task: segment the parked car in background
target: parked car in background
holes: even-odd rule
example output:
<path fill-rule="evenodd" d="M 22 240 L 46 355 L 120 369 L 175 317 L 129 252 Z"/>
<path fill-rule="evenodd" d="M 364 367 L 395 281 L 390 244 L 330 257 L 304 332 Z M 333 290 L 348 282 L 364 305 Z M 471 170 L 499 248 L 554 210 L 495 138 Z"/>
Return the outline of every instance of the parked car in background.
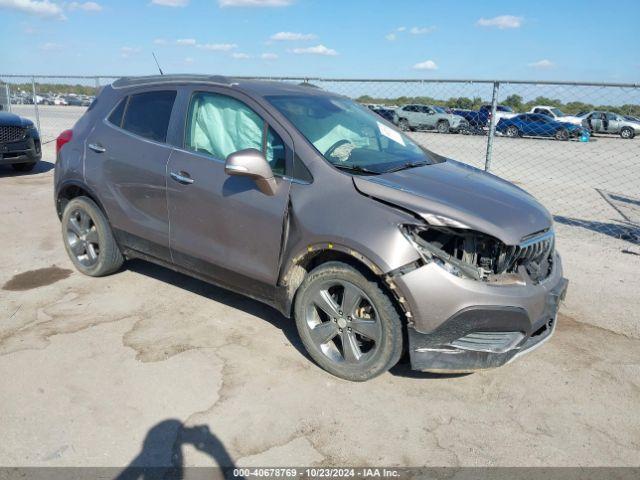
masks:
<path fill-rule="evenodd" d="M 414 369 L 461 372 L 500 366 L 547 341 L 555 329 L 557 312 L 567 287 L 559 254 L 555 250 L 553 220 L 549 212 L 525 191 L 490 174 L 430 152 L 352 100 L 323 90 L 281 83 L 219 77 L 168 75 L 121 79 L 102 89 L 98 99 L 73 127 L 58 136 L 54 181 L 55 205 L 62 224 L 62 240 L 69 257 L 80 273 L 97 277 L 116 272 L 127 258 L 142 258 L 234 290 L 275 307 L 287 317 L 293 317 L 304 346 L 319 365 L 336 376 L 355 381 L 367 380 L 390 369 L 407 351 Z"/>
<path fill-rule="evenodd" d="M 567 115 L 559 109 L 555 107 L 549 106 L 539 105 L 534 107 L 527 113 L 541 114 L 546 115 L 550 117 L 554 120 L 560 122 L 571 123 L 577 125 L 581 125 L 583 120 L 579 116 L 571 115 Z"/>
<path fill-rule="evenodd" d="M 580 137 L 583 133 L 583 128 L 572 123 L 564 122 L 559 122 L 544 114 L 537 114 L 527 113 L 517 115 L 513 117 L 501 119 L 496 126 L 496 131 L 509 137 L 515 138 L 524 136 L 547 137 L 553 137 L 558 140 L 567 140 L 571 138 Z"/>
<path fill-rule="evenodd" d="M 386 120 L 393 123 L 394 119 L 395 109 L 384 106 L 376 106 L 378 107 L 370 108 L 370 110 L 382 117 Z"/>
<path fill-rule="evenodd" d="M 80 98 L 76 96 L 68 96 L 64 98 L 66 99 L 65 100 L 69 106 L 83 106 L 83 100 Z"/>
<path fill-rule="evenodd" d="M 0 165 L 10 165 L 17 171 L 31 171 L 41 158 L 41 143 L 39 134 L 32 121 L 9 112 L 0 112 Z"/>
<path fill-rule="evenodd" d="M 471 126 L 481 129 L 489 125 L 492 112 L 492 105 L 482 105 L 478 111 L 462 109 L 453 109 L 450 111 L 454 114 L 459 115 L 466 119 Z M 496 105 L 496 123 L 502 118 L 510 118 L 516 115 L 510 107 L 502 105 Z"/>
<path fill-rule="evenodd" d="M 583 127 L 588 129 L 593 134 L 616 134 L 625 139 L 633 139 L 635 135 L 640 133 L 640 123 L 635 121 L 631 121 L 620 115 L 615 113 L 602 111 L 592 111 L 584 116 L 582 122 Z"/>
<path fill-rule="evenodd" d="M 459 132 L 466 133 L 470 124 L 461 116 L 447 113 L 443 108 L 431 105 L 413 104 L 409 104 L 396 109 L 394 114 L 393 123 L 400 127 L 404 131 L 424 130 L 422 129 L 436 130 L 440 133 Z"/>

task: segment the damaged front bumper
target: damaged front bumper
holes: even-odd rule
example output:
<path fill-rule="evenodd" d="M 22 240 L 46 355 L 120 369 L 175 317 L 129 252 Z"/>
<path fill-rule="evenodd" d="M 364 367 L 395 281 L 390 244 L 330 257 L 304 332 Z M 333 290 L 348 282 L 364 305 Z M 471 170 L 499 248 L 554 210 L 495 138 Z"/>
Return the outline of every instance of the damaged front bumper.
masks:
<path fill-rule="evenodd" d="M 536 284 L 532 282 L 522 285 L 500 285 L 461 278 L 450 274 L 433 262 L 392 279 L 401 294 L 410 319 L 408 335 L 411 364 L 413 369 L 425 371 L 454 373 L 499 367 L 536 348 L 548 340 L 555 330 L 559 304 L 566 294 L 568 282 L 563 276 L 560 258 L 556 252 L 551 273 L 544 281 Z"/>

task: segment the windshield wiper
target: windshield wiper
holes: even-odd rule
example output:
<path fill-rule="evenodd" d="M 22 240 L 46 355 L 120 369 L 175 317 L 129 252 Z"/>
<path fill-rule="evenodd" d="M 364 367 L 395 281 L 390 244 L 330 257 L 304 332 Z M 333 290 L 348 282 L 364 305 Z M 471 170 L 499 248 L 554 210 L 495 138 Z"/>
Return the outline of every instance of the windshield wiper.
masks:
<path fill-rule="evenodd" d="M 377 175 L 381 173 L 381 172 L 374 171 L 358 165 L 346 164 L 342 164 L 332 163 L 333 166 L 340 169 L 345 170 L 362 173 L 372 174 Z"/>
<path fill-rule="evenodd" d="M 431 163 L 432 162 L 424 161 L 418 161 L 416 162 L 408 162 L 384 171 L 383 173 L 388 173 L 400 171 L 421 166 L 430 165 Z"/>

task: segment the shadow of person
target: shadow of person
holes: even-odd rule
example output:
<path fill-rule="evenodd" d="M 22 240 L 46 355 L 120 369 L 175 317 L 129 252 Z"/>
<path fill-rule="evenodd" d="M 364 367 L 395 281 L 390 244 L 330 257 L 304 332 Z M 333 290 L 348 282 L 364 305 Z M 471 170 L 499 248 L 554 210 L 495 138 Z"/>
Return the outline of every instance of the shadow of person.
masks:
<path fill-rule="evenodd" d="M 167 419 L 152 427 L 145 437 L 141 451 L 131 462 L 114 480 L 174 480 L 188 478 L 205 478 L 209 479 L 220 478 L 225 478 L 225 472 L 231 473 L 236 466 L 223 444 L 210 430 L 207 425 L 197 425 L 189 428 L 177 419 Z M 220 469 L 197 467 L 193 467 L 191 474 L 186 475 L 184 463 L 183 445 L 191 445 L 198 450 L 210 456 Z"/>

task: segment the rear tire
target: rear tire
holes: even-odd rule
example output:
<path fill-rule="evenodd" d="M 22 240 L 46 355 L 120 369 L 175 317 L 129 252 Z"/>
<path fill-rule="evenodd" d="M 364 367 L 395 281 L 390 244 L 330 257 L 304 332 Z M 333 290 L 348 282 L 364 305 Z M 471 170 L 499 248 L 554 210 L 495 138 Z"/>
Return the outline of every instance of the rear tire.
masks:
<path fill-rule="evenodd" d="M 294 306 L 295 320 L 300 337 L 309 354 L 318 365 L 335 376 L 352 381 L 366 381 L 385 372 L 399 361 L 403 346 L 403 333 L 401 319 L 391 300 L 376 281 L 368 278 L 354 268 L 341 262 L 328 262 L 311 271 L 303 281 L 297 292 Z"/>
<path fill-rule="evenodd" d="M 115 240 L 110 226 L 105 216 L 98 206 L 88 197 L 80 196 L 73 199 L 66 204 L 62 218 L 62 235 L 65 248 L 71 260 L 79 271 L 89 276 L 98 277 L 108 275 L 115 272 L 122 266 L 124 259 Z"/>
<path fill-rule="evenodd" d="M 450 129 L 450 125 L 448 121 L 444 120 L 438 122 L 437 127 L 437 131 L 440 133 L 445 134 L 449 133 Z"/>
<path fill-rule="evenodd" d="M 508 127 L 507 128 L 505 132 L 505 133 L 507 137 L 514 138 L 520 137 L 521 135 L 517 127 L 512 125 Z"/>
<path fill-rule="evenodd" d="M 632 128 L 628 127 L 623 127 L 620 132 L 620 137 L 624 139 L 630 139 L 634 138 L 635 134 L 635 132 Z"/>
<path fill-rule="evenodd" d="M 34 168 L 37 162 L 32 162 L 28 163 L 20 163 L 12 164 L 12 168 L 16 171 L 21 172 L 25 172 L 32 171 Z"/>

